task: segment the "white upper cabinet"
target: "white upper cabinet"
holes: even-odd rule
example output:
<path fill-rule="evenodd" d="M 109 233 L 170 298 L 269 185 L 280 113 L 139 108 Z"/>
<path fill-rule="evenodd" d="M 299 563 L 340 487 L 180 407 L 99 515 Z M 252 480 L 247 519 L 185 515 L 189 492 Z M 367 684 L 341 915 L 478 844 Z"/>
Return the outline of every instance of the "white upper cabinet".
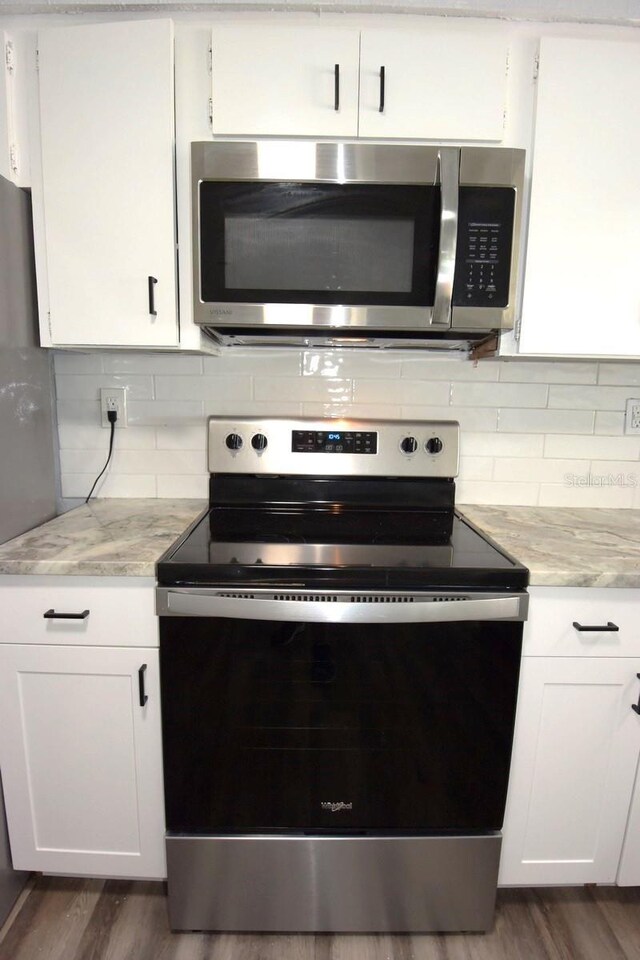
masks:
<path fill-rule="evenodd" d="M 471 26 L 425 18 L 424 24 L 412 29 L 368 29 L 362 32 L 360 80 L 360 136 L 374 138 L 499 141 L 503 138 L 507 80 L 508 43 L 499 25 L 475 22 Z"/>
<path fill-rule="evenodd" d="M 640 43 L 634 38 L 628 41 L 543 39 L 541 43 L 536 111 L 530 220 L 520 344 L 520 353 L 568 356 L 640 356 L 640 166 L 640 111 L 636 100 L 640 82 Z"/>
<path fill-rule="evenodd" d="M 498 141 L 502 139 L 506 93 L 508 45 L 500 25 L 474 22 L 473 26 L 424 18 L 418 26 L 360 30 L 352 28 L 291 24 L 267 25 L 227 23 L 212 28 L 212 130 L 215 135 L 259 135 Z"/>
<path fill-rule="evenodd" d="M 328 28 L 312 25 L 285 24 L 280 26 L 229 23 L 215 26 L 212 33 L 212 128 L 215 135 L 251 135 L 353 137 L 357 135 L 359 33 L 356 29 Z"/>
<path fill-rule="evenodd" d="M 171 346 L 178 344 L 174 175 L 173 32 L 171 21 L 158 20 L 87 25 L 41 30 L 38 39 L 42 179 L 41 192 L 34 190 L 34 222 L 44 225 L 45 251 L 36 245 L 42 339 L 43 345 Z"/>

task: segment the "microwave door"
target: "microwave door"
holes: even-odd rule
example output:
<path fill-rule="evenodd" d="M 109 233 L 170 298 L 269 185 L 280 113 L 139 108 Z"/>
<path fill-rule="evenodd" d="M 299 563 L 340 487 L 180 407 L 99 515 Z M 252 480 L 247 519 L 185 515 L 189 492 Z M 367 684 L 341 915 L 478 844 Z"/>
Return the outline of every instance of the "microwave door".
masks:
<path fill-rule="evenodd" d="M 441 205 L 440 236 L 435 296 L 430 326 L 434 329 L 447 330 L 451 328 L 453 288 L 455 271 L 458 224 L 460 154 L 460 148 L 440 148 L 438 157 L 441 189 Z"/>

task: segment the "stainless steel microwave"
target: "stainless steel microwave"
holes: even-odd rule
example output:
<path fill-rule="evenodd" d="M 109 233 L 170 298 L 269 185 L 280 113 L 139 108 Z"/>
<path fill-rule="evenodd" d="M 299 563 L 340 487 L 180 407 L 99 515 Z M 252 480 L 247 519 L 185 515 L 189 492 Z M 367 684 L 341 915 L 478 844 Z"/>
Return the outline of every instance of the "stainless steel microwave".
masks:
<path fill-rule="evenodd" d="M 524 162 L 522 149 L 267 140 L 198 142 L 192 144 L 194 320 L 221 344 L 357 345 L 453 346 L 513 327 L 518 268 Z"/>

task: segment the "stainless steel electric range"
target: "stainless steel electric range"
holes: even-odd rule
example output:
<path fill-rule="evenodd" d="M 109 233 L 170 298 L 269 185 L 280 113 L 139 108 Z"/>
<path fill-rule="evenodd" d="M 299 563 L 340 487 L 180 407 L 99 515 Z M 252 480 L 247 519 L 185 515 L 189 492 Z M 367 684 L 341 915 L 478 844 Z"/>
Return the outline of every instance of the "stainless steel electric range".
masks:
<path fill-rule="evenodd" d="M 492 923 L 515 712 L 528 571 L 455 510 L 459 428 L 457 423 L 243 418 L 209 420 L 210 506 L 158 563 L 157 609 L 159 616 L 169 904 L 171 928 L 241 931 L 416 931 L 486 930 Z"/>

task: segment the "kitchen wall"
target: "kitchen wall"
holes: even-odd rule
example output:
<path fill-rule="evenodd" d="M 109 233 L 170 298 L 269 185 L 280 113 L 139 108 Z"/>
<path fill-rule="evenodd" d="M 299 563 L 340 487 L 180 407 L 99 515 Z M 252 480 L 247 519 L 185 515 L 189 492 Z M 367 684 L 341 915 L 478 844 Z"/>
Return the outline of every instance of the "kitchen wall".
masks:
<path fill-rule="evenodd" d="M 293 415 L 457 419 L 462 431 L 457 503 L 479 503 L 640 508 L 640 436 L 623 436 L 625 398 L 640 397 L 640 363 L 481 361 L 441 360 L 410 352 L 326 352 L 268 351 L 215 357 L 150 353 L 56 352 L 55 361 L 63 496 L 71 506 L 86 496 L 107 455 L 109 432 L 100 426 L 98 395 L 100 386 L 126 386 L 129 427 L 116 430 L 113 462 L 95 495 L 111 497 L 207 497 L 205 417 L 214 414 Z"/>

